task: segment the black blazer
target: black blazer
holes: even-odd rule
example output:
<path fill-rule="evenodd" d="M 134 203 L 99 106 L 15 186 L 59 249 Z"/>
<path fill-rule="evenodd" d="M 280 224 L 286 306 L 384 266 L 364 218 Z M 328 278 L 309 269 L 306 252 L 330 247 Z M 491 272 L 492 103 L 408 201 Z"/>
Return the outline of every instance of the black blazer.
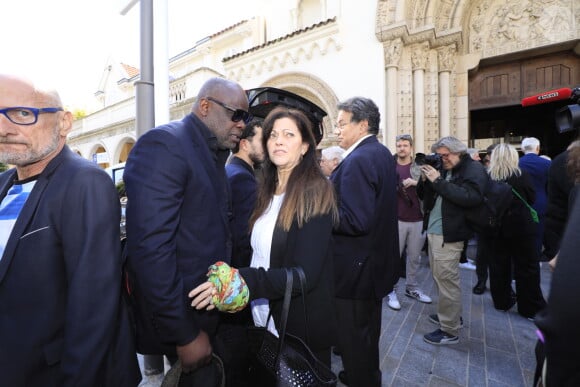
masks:
<path fill-rule="evenodd" d="M 226 167 L 226 172 L 231 190 L 232 206 L 232 212 L 233 216 L 232 223 L 233 251 L 232 256 L 232 266 L 237 267 L 245 267 L 250 265 L 252 254 L 250 240 L 250 232 L 248 222 L 256 203 L 257 189 L 257 181 L 252 167 L 243 160 L 234 156 Z"/>
<path fill-rule="evenodd" d="M 363 140 L 338 166 L 332 173 L 331 178 L 338 196 L 340 223 L 334 230 L 335 245 L 334 250 L 335 277 L 336 297 L 348 299 L 373 299 L 380 300 L 392 290 L 394 284 L 398 280 L 400 260 L 398 238 L 398 223 L 396 190 L 397 184 L 395 162 L 391 152 L 377 140 L 375 135 Z"/>
<path fill-rule="evenodd" d="M 275 228 L 272 244 L 270 267 L 267 271 L 262 268 L 241 268 L 240 272 L 249 287 L 251 299 L 266 298 L 270 300 L 270 305 L 277 327 L 279 327 L 281 310 L 286 281 L 286 272 L 282 268 L 302 267 L 305 273 L 307 284 L 306 304 L 308 319 L 308 332 L 310 349 L 317 350 L 327 348 L 336 342 L 335 337 L 336 329 L 335 325 L 333 300 L 332 257 L 332 215 L 322 215 L 312 219 L 299 229 L 296 220 L 287 233 L 278 227 Z M 299 276 L 293 271 L 293 298 L 291 303 L 287 327 L 288 332 L 304 339 L 305 335 L 305 318 L 300 293 Z"/>
<path fill-rule="evenodd" d="M 138 349 L 141 353 L 158 353 L 173 354 L 177 345 L 184 345 L 192 341 L 202 328 L 212 337 L 218 322 L 218 311 L 197 311 L 189 305 L 188 291 L 207 280 L 206 276 L 209 266 L 219 260 L 230 262 L 231 248 L 227 199 L 227 181 L 223 164 L 218 169 L 216 153 L 210 150 L 211 132 L 193 113 L 182 119 L 148 131 L 138 139 L 127 160 L 124 175 L 128 200 L 126 216 L 128 259 L 130 272 L 134 280 L 134 293 L 136 302 Z"/>
<path fill-rule="evenodd" d="M 120 205 L 114 185 L 108 175 L 97 166 L 81 158 L 65 146 L 39 176 L 14 226 L 0 262 L 0 383 L 4 386 L 136 386 L 141 378 L 126 307 L 121 298 L 121 261 L 119 233 Z M 0 197 L 4 197 L 16 176 L 16 171 L 12 169 L 0 175 Z"/>

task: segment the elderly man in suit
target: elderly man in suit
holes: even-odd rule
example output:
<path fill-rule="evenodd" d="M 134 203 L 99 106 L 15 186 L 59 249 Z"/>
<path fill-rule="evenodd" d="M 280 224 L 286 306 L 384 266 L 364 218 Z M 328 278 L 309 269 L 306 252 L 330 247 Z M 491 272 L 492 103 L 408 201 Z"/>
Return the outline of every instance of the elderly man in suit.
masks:
<path fill-rule="evenodd" d="M 65 144 L 67 135 L 72 127 L 73 115 L 62 108 L 61 99 L 56 91 L 40 88 L 27 79 L 0 74 L 0 162 L 16 166 L 0 175 L 0 384 L 7 386 L 136 386 L 141 379 L 126 308 L 121 296 L 120 207 L 113 182 L 102 169 L 73 153 Z"/>
<path fill-rule="evenodd" d="M 391 292 L 399 274 L 399 260 L 397 205 L 396 192 L 397 183 L 394 157 L 389 150 L 376 139 L 379 128 L 380 114 L 375 102 L 366 98 L 354 97 L 339 104 L 336 127 L 340 146 L 346 150 L 342 161 L 330 176 L 338 196 L 340 223 L 334 228 L 334 258 L 335 288 L 339 343 L 342 354 L 344 370 L 339 373 L 340 381 L 350 386 L 381 387 L 381 373 L 379 365 L 379 339 L 381 328 L 382 299 Z"/>
<path fill-rule="evenodd" d="M 519 167 L 530 174 L 536 194 L 536 199 L 531 206 L 538 212 L 539 221 L 537 230 L 536 245 L 539 256 L 542 256 L 542 248 L 544 232 L 544 221 L 548 202 L 547 191 L 548 179 L 551 161 L 539 156 L 540 150 L 540 142 L 537 138 L 531 137 L 522 139 L 521 148 L 524 154 L 519 161 Z"/>
<path fill-rule="evenodd" d="M 140 137 L 128 158 L 124 173 L 128 201 L 126 219 L 129 272 L 134 282 L 137 320 L 138 351 L 142 353 L 167 355 L 172 361 L 179 358 L 185 371 L 200 370 L 201 379 L 208 368 L 203 366 L 210 360 L 219 317 L 217 311 L 203 312 L 190 308 L 189 290 L 205 281 L 209 266 L 219 260 L 231 262 L 232 240 L 229 227 L 231 218 L 225 164 L 231 150 L 238 142 L 249 119 L 247 95 L 238 84 L 222 78 L 211 78 L 202 85 L 191 112 L 180 121 L 175 121 L 150 130 Z"/>

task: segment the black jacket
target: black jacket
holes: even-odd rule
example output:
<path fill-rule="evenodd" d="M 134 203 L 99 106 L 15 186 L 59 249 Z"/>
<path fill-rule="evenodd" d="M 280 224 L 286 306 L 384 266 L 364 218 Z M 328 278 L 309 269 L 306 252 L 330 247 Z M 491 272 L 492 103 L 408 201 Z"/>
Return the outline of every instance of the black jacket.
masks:
<path fill-rule="evenodd" d="M 276 227 L 273 234 L 270 264 L 270 270 L 265 270 L 261 268 L 244 268 L 238 269 L 249 287 L 251 299 L 266 298 L 270 300 L 270 307 L 277 327 L 280 328 L 280 317 L 286 281 L 286 272 L 284 268 L 289 268 L 300 266 L 304 271 L 307 283 L 306 306 L 308 318 L 308 327 L 309 345 L 312 350 L 318 350 L 330 347 L 335 341 L 335 325 L 333 301 L 334 297 L 333 286 L 332 251 L 332 215 L 323 215 L 312 218 L 300 228 L 295 220 L 288 232 L 284 232 L 280 227 Z M 293 297 L 291 302 L 287 326 L 287 332 L 305 340 L 305 319 L 303 306 L 300 294 L 299 276 L 293 271 Z"/>
<path fill-rule="evenodd" d="M 510 205 L 502 221 L 500 236 L 507 237 L 527 235 L 533 235 L 537 233 L 537 225 L 532 220 L 530 211 L 520 199 L 514 194 Z M 534 187 L 529 174 L 523 170 L 521 176 L 512 175 L 505 181 L 514 189 L 526 200 L 529 205 L 533 205 L 535 201 L 536 195 Z"/>
<path fill-rule="evenodd" d="M 445 180 L 447 172 L 443 171 L 442 178 L 432 183 L 428 180 L 420 179 L 417 188 L 418 195 L 424 202 L 424 230 L 426 230 L 429 222 L 429 216 L 438 195 L 442 196 L 443 238 L 445 242 L 454 242 L 467 240 L 471 238 L 473 234 L 465 219 L 464 209 L 479 205 L 483 199 L 483 193 L 487 183 L 488 177 L 483 166 L 479 162 L 472 160 L 468 154 L 463 154 L 459 162 L 452 170 L 452 176 L 450 181 Z"/>
<path fill-rule="evenodd" d="M 535 318 L 535 323 L 541 330 L 545 338 L 545 351 L 547 359 L 547 386 L 580 386 L 580 369 L 577 362 L 580 357 L 580 310 L 577 306 L 577 296 L 580 292 L 580 260 L 577 253 L 580 249 L 580 239 L 577 232 L 580 228 L 580 201 L 576 201 L 570 214 L 569 221 L 563 234 L 562 243 L 556 267 L 553 274 L 547 308 L 537 314 Z"/>

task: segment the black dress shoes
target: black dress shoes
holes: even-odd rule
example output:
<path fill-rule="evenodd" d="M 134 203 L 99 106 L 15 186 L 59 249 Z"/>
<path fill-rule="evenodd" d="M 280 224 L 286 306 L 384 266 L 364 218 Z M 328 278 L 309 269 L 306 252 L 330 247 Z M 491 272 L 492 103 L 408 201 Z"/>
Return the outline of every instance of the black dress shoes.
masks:
<path fill-rule="evenodd" d="M 486 281 L 478 281 L 476 285 L 474 286 L 473 290 L 473 294 L 475 294 L 480 295 L 484 293 L 486 289 L 485 282 Z"/>
<path fill-rule="evenodd" d="M 348 386 L 349 385 L 346 373 L 346 371 L 342 370 L 341 370 L 338 375 L 340 382 L 346 386 Z"/>

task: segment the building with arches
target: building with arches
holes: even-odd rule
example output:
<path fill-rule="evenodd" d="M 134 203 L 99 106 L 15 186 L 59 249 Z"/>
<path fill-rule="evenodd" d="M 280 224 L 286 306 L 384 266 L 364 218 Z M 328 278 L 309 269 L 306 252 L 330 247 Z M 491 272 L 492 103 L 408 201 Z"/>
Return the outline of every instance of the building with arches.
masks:
<path fill-rule="evenodd" d="M 335 143 L 333 128 L 337 102 L 356 95 L 367 96 L 376 102 L 381 112 L 381 129 L 379 136 L 383 143 L 394 150 L 396 134 L 409 133 L 415 138 L 415 151 L 429 151 L 430 145 L 442 136 L 453 135 L 479 149 L 485 149 L 490 143 L 506 141 L 518 145 L 523 136 L 539 137 L 545 153 L 552 156 L 562 151 L 575 134 L 558 135 L 552 118 L 555 110 L 568 104 L 564 101 L 522 109 L 521 98 L 553 89 L 580 85 L 580 4 L 575 0 L 375 0 L 362 2 L 353 0 L 277 0 L 275 12 L 241 21 L 200 40 L 190 49 L 170 59 L 170 119 L 179 119 L 187 114 L 202 83 L 209 77 L 221 76 L 237 81 L 246 89 L 268 86 L 285 89 L 313 101 L 328 113 L 323 122 L 325 133 L 321 147 Z M 102 108 L 76 122 L 68 140 L 70 147 L 85 158 L 94 160 L 104 167 L 125 161 L 136 139 L 134 82 L 139 79 L 138 70 L 128 65 L 108 63 L 96 96 Z"/>

